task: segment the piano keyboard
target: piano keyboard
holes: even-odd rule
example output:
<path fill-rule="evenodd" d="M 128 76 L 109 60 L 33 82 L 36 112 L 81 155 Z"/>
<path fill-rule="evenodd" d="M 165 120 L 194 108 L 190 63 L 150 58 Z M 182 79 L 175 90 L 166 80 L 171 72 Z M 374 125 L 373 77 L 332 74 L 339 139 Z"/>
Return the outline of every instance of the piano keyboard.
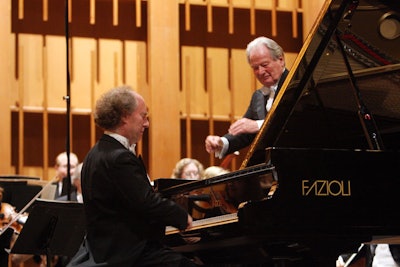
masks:
<path fill-rule="evenodd" d="M 237 213 L 233 213 L 229 214 L 223 215 L 204 219 L 193 221 L 193 225 L 191 229 L 188 231 L 191 231 L 205 228 L 217 226 L 232 223 L 238 222 L 238 218 Z M 168 235 L 175 234 L 180 232 L 180 230 L 176 228 L 171 226 L 167 226 L 166 229 L 166 235 Z"/>

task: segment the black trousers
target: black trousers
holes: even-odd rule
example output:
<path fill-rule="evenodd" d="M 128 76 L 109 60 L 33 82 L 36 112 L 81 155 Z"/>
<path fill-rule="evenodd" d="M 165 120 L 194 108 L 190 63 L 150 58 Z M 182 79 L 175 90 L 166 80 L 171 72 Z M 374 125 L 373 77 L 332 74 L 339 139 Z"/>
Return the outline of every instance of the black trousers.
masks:
<path fill-rule="evenodd" d="M 106 262 L 100 263 L 96 263 L 90 250 L 89 245 L 85 239 L 78 251 L 66 267 L 136 267 L 192 267 L 199 266 L 189 259 L 167 247 L 158 242 L 147 242 L 147 243 L 141 255 L 133 264 L 123 263 L 114 264 Z"/>
<path fill-rule="evenodd" d="M 199 266 L 191 260 L 176 252 L 169 248 L 164 246 L 158 242 L 148 242 L 139 260 L 138 264 L 135 264 L 135 267 L 154 267 L 158 266 L 175 267 L 192 267 Z"/>

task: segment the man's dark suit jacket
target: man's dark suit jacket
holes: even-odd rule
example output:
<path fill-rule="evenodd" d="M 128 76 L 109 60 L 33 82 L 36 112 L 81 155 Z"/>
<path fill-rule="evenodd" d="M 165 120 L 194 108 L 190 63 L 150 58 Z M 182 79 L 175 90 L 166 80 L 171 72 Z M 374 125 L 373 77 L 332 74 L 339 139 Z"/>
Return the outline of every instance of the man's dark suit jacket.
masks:
<path fill-rule="evenodd" d="M 57 186 L 56 187 L 55 195 L 54 199 L 58 199 L 63 196 L 67 196 L 68 194 L 68 177 L 64 177 L 62 181 L 62 185 L 61 194 L 57 193 L 59 192 L 59 186 L 58 182 L 54 182 L 53 184 Z M 73 185 L 71 183 L 70 194 L 71 194 L 75 192 L 76 195 L 76 192 L 77 188 Z"/>
<path fill-rule="evenodd" d="M 254 120 L 261 120 L 265 119 L 266 115 L 264 96 L 260 88 L 253 93 L 250 103 L 246 112 L 243 117 Z M 253 141 L 257 134 L 243 134 L 232 136 L 234 135 L 226 134 L 224 136 L 229 142 L 229 147 L 225 155 L 227 155 L 244 148 L 250 145 Z M 249 166 L 265 162 L 265 145 L 260 144 L 255 150 L 248 164 Z M 275 98 L 278 93 L 281 87 L 289 72 L 286 68 L 278 83 L 277 89 L 275 93 Z"/>
<path fill-rule="evenodd" d="M 87 232 L 86 240 L 89 245 L 94 260 L 102 266 L 135 266 L 135 262 L 140 256 L 148 240 L 159 240 L 165 234 L 165 225 L 171 225 L 184 230 L 187 225 L 187 212 L 182 208 L 169 199 L 162 198 L 154 192 L 147 176 L 147 172 L 140 158 L 137 157 L 114 138 L 108 135 L 103 135 L 97 144 L 93 147 L 84 160 L 82 172 L 82 186 Z M 79 266 L 85 266 L 84 262 Z"/>

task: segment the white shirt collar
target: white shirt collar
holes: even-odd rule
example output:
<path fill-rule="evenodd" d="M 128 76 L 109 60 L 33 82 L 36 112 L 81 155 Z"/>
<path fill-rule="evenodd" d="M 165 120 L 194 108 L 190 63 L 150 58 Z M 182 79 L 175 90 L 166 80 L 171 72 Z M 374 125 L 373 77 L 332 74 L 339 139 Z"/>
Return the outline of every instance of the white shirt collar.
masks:
<path fill-rule="evenodd" d="M 111 132 L 107 131 L 105 131 L 105 135 L 106 134 L 112 137 L 118 141 L 126 148 L 131 151 L 135 156 L 136 154 L 136 149 L 135 151 L 136 145 L 136 144 L 129 145 L 129 140 L 125 137 L 116 133 Z M 147 177 L 151 185 L 154 186 L 154 182 L 150 179 L 149 175 L 147 173 Z"/>
<path fill-rule="evenodd" d="M 125 137 L 116 133 L 111 132 L 107 131 L 105 131 L 105 135 L 106 134 L 112 137 L 118 141 L 126 148 L 132 152 L 136 155 L 135 151 L 136 145 L 137 144 L 129 145 L 129 140 Z"/>
<path fill-rule="evenodd" d="M 263 95 L 267 95 L 270 94 L 271 90 L 272 91 L 275 93 L 277 89 L 278 83 L 276 83 L 276 84 L 270 87 L 263 86 L 261 89 L 261 90 L 263 94 Z"/>
<path fill-rule="evenodd" d="M 264 86 L 261 89 L 261 90 L 263 94 L 264 95 L 270 94 L 268 93 L 271 92 L 271 89 L 275 94 L 278 86 L 278 84 L 279 82 L 282 77 L 282 75 L 281 76 L 279 79 L 277 83 L 270 87 L 269 88 Z M 282 73 L 285 71 L 285 66 L 282 70 Z"/>

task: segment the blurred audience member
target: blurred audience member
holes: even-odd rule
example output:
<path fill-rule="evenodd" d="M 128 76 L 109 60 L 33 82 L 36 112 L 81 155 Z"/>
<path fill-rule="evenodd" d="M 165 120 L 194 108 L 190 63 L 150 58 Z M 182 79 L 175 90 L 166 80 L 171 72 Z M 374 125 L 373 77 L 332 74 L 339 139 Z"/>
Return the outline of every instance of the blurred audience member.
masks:
<path fill-rule="evenodd" d="M 217 176 L 225 174 L 230 172 L 230 171 L 222 167 L 218 166 L 211 166 L 205 169 L 203 178 L 206 179 Z"/>
<path fill-rule="evenodd" d="M 204 169 L 203 164 L 201 164 L 198 160 L 190 158 L 182 158 L 182 159 L 178 161 L 174 169 L 171 177 L 173 178 L 177 178 L 195 180 L 199 180 L 203 178 L 204 173 Z"/>

